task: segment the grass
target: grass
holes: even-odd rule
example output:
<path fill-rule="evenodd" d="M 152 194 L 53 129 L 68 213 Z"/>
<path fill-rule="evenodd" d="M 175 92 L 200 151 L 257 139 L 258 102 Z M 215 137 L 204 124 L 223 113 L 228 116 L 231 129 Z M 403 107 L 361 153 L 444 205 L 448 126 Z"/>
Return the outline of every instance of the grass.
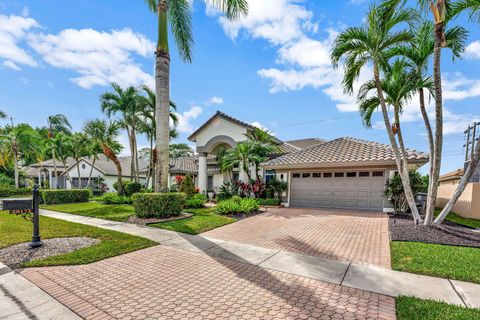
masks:
<path fill-rule="evenodd" d="M 43 239 L 65 237 L 89 237 L 101 240 L 98 244 L 66 254 L 46 258 L 32 261 L 24 264 L 25 267 L 38 266 L 67 265 L 85 264 L 155 245 L 156 243 L 147 239 L 118 232 L 80 224 L 74 223 L 47 217 L 41 216 L 40 221 L 40 232 Z M 6 211 L 0 211 L 0 248 L 4 248 L 13 244 L 30 241 L 32 232 L 32 223 L 23 219 L 22 217 L 8 214 Z"/>
<path fill-rule="evenodd" d="M 428 300 L 424 300 L 416 298 L 403 296 L 403 297 L 396 297 L 396 308 L 397 320 L 409 320 L 413 319 L 420 320 L 465 320 L 480 319 L 480 309 L 467 308 L 436 301 Z"/>
<path fill-rule="evenodd" d="M 391 244 L 391 250 L 392 268 L 396 270 L 439 277 L 465 281 L 469 282 L 480 283 L 480 248 L 475 248 L 411 242 L 392 241 Z"/>
<path fill-rule="evenodd" d="M 457 214 L 453 212 L 450 212 L 445 219 L 445 220 L 462 225 L 474 228 L 480 228 L 480 220 L 478 219 L 466 218 L 462 217 Z M 440 213 L 441 209 L 436 209 L 434 214 L 435 218 Z"/>
<path fill-rule="evenodd" d="M 120 205 L 109 205 L 97 202 L 84 202 L 82 203 L 72 203 L 66 204 L 48 205 L 44 205 L 40 207 L 43 209 L 57 211 L 91 217 L 123 222 L 127 221 L 128 217 L 134 214 L 134 207 L 131 205 L 122 204 Z"/>
<path fill-rule="evenodd" d="M 236 219 L 229 217 L 216 214 L 214 208 L 203 208 L 199 209 L 187 209 L 184 211 L 194 213 L 193 217 L 186 219 L 153 224 L 148 225 L 150 226 L 168 230 L 180 232 L 190 234 L 198 234 L 224 225 L 232 223 L 236 221 Z"/>

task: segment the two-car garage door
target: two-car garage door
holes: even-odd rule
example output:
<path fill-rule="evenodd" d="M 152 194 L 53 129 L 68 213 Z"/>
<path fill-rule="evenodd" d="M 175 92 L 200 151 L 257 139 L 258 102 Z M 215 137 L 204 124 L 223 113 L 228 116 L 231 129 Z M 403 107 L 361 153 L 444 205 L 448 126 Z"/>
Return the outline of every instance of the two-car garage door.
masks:
<path fill-rule="evenodd" d="M 383 208 L 383 195 L 385 182 L 384 171 L 340 171 L 336 172 L 311 172 L 293 173 L 291 181 L 291 207 L 307 207 L 330 208 L 381 211 Z"/>

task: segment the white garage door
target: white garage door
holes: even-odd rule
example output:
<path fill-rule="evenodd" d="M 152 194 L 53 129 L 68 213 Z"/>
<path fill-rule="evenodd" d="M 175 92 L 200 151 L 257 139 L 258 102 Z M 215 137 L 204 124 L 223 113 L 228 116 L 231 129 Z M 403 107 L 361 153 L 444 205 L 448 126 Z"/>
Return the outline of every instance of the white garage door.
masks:
<path fill-rule="evenodd" d="M 292 174 L 291 185 L 291 207 L 307 207 L 330 208 L 382 211 L 383 207 L 383 194 L 385 182 L 384 171 L 341 171 L 337 172 L 310 172 L 296 173 Z"/>

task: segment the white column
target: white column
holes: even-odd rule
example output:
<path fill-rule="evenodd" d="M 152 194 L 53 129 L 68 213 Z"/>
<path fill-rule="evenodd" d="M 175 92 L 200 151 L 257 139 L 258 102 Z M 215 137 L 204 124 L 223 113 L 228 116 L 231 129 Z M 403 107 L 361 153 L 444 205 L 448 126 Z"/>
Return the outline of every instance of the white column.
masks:
<path fill-rule="evenodd" d="M 207 191 L 207 153 L 200 153 L 199 156 L 198 177 L 198 186 L 200 190 L 200 192 Z"/>
<path fill-rule="evenodd" d="M 38 185 L 40 189 L 42 181 L 42 175 L 40 169 L 38 169 Z"/>
<path fill-rule="evenodd" d="M 52 172 L 53 171 L 49 170 L 49 185 L 50 189 L 53 189 L 53 181 Z"/>

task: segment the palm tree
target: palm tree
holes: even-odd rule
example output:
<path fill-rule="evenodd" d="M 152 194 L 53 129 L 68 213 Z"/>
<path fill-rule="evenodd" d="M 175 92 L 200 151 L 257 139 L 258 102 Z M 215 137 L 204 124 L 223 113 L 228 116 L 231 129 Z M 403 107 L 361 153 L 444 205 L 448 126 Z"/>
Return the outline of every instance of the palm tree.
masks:
<path fill-rule="evenodd" d="M 61 132 L 52 137 L 50 141 L 51 145 L 50 147 L 55 149 L 55 153 L 58 158 L 61 162 L 65 171 L 66 176 L 73 189 L 73 182 L 71 177 L 67 170 L 68 158 L 73 157 L 73 150 L 75 147 L 73 143 L 72 136 L 63 132 Z"/>
<path fill-rule="evenodd" d="M 78 184 L 77 188 L 80 189 L 82 188 L 82 184 L 80 168 L 80 162 L 83 157 L 89 155 L 89 149 L 92 143 L 91 139 L 85 134 L 80 133 L 76 133 L 71 136 L 73 146 L 72 151 L 72 156 L 75 160 L 76 164 Z"/>
<path fill-rule="evenodd" d="M 123 194 L 122 173 L 122 169 L 121 164 L 116 154 L 121 151 L 122 147 L 120 143 L 116 140 L 118 136 L 120 127 L 118 123 L 112 121 L 108 122 L 100 119 L 94 119 L 86 122 L 84 126 L 84 132 L 92 139 L 94 143 L 98 143 L 100 145 L 105 156 L 115 164 L 117 172 L 117 183 L 118 185 L 117 190 L 119 194 Z"/>
<path fill-rule="evenodd" d="M 66 116 L 62 114 L 52 115 L 47 117 L 48 140 L 54 139 L 55 134 L 61 132 L 66 133 L 70 133 L 71 126 Z M 58 182 L 57 181 L 58 177 L 57 172 L 56 157 L 55 148 L 51 148 L 52 159 L 54 168 L 54 183 L 52 183 L 52 187 L 56 190 Z"/>
<path fill-rule="evenodd" d="M 124 89 L 115 83 L 111 83 L 114 92 L 106 92 L 101 95 L 100 100 L 102 112 L 103 112 L 110 118 L 118 114 L 119 118 L 118 122 L 122 128 L 126 130 L 129 141 L 131 160 L 131 174 L 130 179 L 133 180 L 138 181 L 138 175 L 137 146 L 137 141 L 136 137 L 137 125 L 141 112 L 141 106 L 138 102 L 138 92 L 135 87 L 131 86 Z"/>
<path fill-rule="evenodd" d="M 147 85 L 140 87 L 145 95 L 138 95 L 138 102 L 141 106 L 143 119 L 140 131 L 146 134 L 150 144 L 149 169 L 149 173 L 147 179 L 147 187 L 151 176 L 152 176 L 152 182 L 155 186 L 154 171 L 157 156 L 156 155 L 156 147 L 154 147 L 154 142 L 156 135 L 156 119 L 155 115 L 156 101 L 156 95 Z M 177 135 L 176 127 L 178 124 L 179 119 L 176 113 L 177 107 L 174 102 L 170 101 L 170 108 L 169 117 L 173 124 L 169 134 L 171 139 L 175 138 Z"/>
<path fill-rule="evenodd" d="M 19 164 L 21 157 L 29 155 L 34 157 L 37 152 L 36 147 L 36 143 L 40 138 L 37 132 L 27 124 L 21 124 L 14 126 L 10 126 L 4 129 L 0 134 L 0 149 L 4 155 L 13 159 L 14 167 L 15 186 L 19 189 Z"/>
<path fill-rule="evenodd" d="M 256 153 L 255 144 L 249 141 L 238 144 L 233 148 L 226 151 L 221 160 L 221 168 L 222 172 L 232 171 L 234 167 L 238 167 L 248 176 L 248 182 L 252 180 L 250 172 L 250 169 L 253 164 L 262 162 L 262 157 Z"/>
<path fill-rule="evenodd" d="M 426 73 L 428 69 L 428 65 L 434 52 L 434 26 L 432 22 L 428 21 L 424 21 L 416 30 L 411 45 L 398 47 L 392 50 L 392 54 L 402 56 L 406 58 L 412 66 L 412 68 L 417 75 L 419 83 L 418 87 L 419 105 L 426 129 L 429 144 L 430 164 L 430 172 L 429 176 L 432 177 L 432 171 L 434 170 L 433 161 L 433 156 L 435 152 L 435 142 L 429 117 L 426 110 L 425 103 L 425 97 L 423 88 L 421 84 L 427 80 Z M 451 49 L 454 58 L 460 57 L 465 50 L 465 43 L 468 33 L 466 29 L 462 27 L 457 26 L 452 28 L 448 28 L 445 33 L 446 47 Z M 427 206 L 425 218 L 425 224 L 428 225 L 432 223 L 435 201 L 438 187 L 438 183 L 432 183 L 434 179 L 430 179 L 429 182 Z M 430 92 L 433 96 L 435 92 Z"/>
<path fill-rule="evenodd" d="M 450 6 L 448 14 L 451 19 L 456 17 L 463 12 L 467 12 L 470 21 L 480 23 L 480 0 L 461 0 L 459 1 L 453 1 Z"/>
<path fill-rule="evenodd" d="M 96 160 L 98 160 L 99 159 L 98 154 L 103 152 L 102 151 L 101 146 L 97 143 L 99 142 L 92 141 L 90 139 L 90 143 L 86 150 L 87 155 L 86 155 L 91 162 L 90 170 L 89 175 L 87 182 L 87 187 L 90 187 L 91 180 Z"/>
<path fill-rule="evenodd" d="M 388 52 L 399 45 L 407 45 L 412 39 L 411 33 L 399 27 L 403 23 L 413 25 L 418 16 L 415 10 L 404 8 L 405 1 L 399 0 L 387 0 L 378 5 L 373 5 L 369 10 L 365 26 L 348 28 L 339 35 L 333 44 L 332 55 L 333 66 L 338 67 L 340 59 L 345 58 L 344 66 L 345 66 L 343 85 L 346 92 L 352 93 L 354 83 L 363 68 L 369 63 L 373 64 L 374 81 L 385 126 L 395 158 L 397 167 L 403 183 L 407 200 L 413 216 L 416 221 L 421 221 L 409 181 L 407 158 L 402 156 L 393 132 L 381 82 L 381 71 L 388 63 Z"/>
<path fill-rule="evenodd" d="M 274 138 L 271 134 L 259 128 L 254 128 L 253 130 L 249 131 L 245 134 L 248 139 L 252 145 L 253 151 L 257 156 L 255 157 L 254 166 L 256 178 L 258 180 L 260 180 L 259 173 L 259 164 L 267 160 L 267 156 L 275 153 L 280 151 L 280 148 L 278 144 L 278 140 Z"/>
<path fill-rule="evenodd" d="M 169 138 L 169 108 L 170 56 L 169 50 L 168 29 L 169 24 L 179 53 L 182 60 L 186 62 L 191 62 L 192 58 L 193 37 L 191 24 L 192 2 L 188 0 L 145 0 L 149 9 L 157 15 L 158 19 L 158 35 L 155 66 L 155 87 L 157 99 L 155 111 L 156 123 L 156 145 L 158 149 L 158 154 L 156 166 L 156 192 L 168 189 L 169 163 L 169 156 L 168 152 Z M 248 10 L 248 5 L 246 0 L 212 0 L 207 2 L 215 6 L 222 11 L 223 11 L 228 19 L 236 19 L 242 14 L 246 14 Z"/>
<path fill-rule="evenodd" d="M 0 110 L 0 119 L 6 119 L 7 117 L 7 115 L 4 111 Z"/>

